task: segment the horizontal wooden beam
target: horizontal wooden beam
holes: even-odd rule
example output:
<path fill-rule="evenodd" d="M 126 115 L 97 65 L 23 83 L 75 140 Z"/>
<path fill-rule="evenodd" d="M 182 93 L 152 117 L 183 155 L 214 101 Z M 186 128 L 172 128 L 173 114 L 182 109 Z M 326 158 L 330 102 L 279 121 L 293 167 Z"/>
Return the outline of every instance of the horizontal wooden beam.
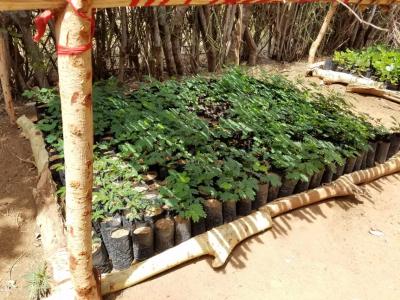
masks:
<path fill-rule="evenodd" d="M 136 6 L 140 7 L 144 6 L 179 5 L 205 5 L 228 4 L 236 4 L 245 3 L 249 4 L 262 3 L 288 3 L 305 2 L 305 0 L 93 0 L 93 7 L 98 8 L 124 7 L 129 6 Z M 30 10 L 43 9 L 53 9 L 60 8 L 66 5 L 66 0 L 0 0 L 0 11 Z M 349 0 L 348 3 L 354 3 L 366 5 L 378 4 L 381 5 L 400 4 L 400 0 Z M 328 0 L 324 0 L 320 1 L 316 0 L 315 2 L 331 2 Z M 313 0 L 306 0 L 307 2 Z"/>

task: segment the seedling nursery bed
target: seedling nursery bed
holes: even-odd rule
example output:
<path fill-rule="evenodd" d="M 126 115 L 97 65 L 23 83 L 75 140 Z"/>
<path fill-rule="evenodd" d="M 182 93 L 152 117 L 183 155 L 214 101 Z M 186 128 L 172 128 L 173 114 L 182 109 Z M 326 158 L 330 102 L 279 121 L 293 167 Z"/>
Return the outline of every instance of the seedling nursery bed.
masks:
<path fill-rule="evenodd" d="M 354 50 L 348 49 L 345 51 L 336 51 L 331 59 L 326 60 L 324 67 L 325 70 L 329 70 L 351 74 L 372 80 L 381 84 L 383 88 L 395 91 L 400 91 L 400 50 L 387 47 L 383 45 L 378 45 L 376 46 L 372 46 L 359 50 Z"/>
<path fill-rule="evenodd" d="M 372 167 L 377 163 L 383 163 L 400 150 L 400 134 L 397 128 L 389 131 L 382 127 L 372 125 L 362 116 L 356 116 L 348 108 L 341 97 L 335 94 L 325 96 L 318 91 L 291 82 L 280 76 L 264 76 L 260 79 L 253 78 L 238 70 L 232 70 L 219 77 L 196 77 L 182 81 L 149 82 L 132 91 L 122 87 L 113 79 L 96 83 L 93 90 L 95 143 L 93 214 L 93 264 L 101 273 L 126 269 L 135 261 L 141 261 L 215 227 L 233 221 L 239 216 L 245 216 L 268 202 L 329 183 L 344 174 Z M 60 100 L 56 90 L 42 89 L 25 92 L 25 97 L 37 100 L 39 120 L 35 126 L 44 133 L 53 178 L 58 188 L 57 194 L 62 204 L 65 190 Z"/>

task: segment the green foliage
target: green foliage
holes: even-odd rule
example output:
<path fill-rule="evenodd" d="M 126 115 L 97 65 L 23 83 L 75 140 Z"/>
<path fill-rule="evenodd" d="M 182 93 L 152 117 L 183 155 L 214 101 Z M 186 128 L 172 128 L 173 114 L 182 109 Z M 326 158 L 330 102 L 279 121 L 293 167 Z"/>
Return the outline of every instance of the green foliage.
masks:
<path fill-rule="evenodd" d="M 93 93 L 95 130 L 95 157 L 94 172 L 95 188 L 93 206 L 93 219 L 100 219 L 110 214 L 128 210 L 131 218 L 140 218 L 152 207 L 164 204 L 183 217 L 197 220 L 204 216 L 202 200 L 211 197 L 225 201 L 254 200 L 259 183 L 270 183 L 273 187 L 281 184 L 278 175 L 272 175 L 271 170 L 292 179 L 308 180 L 311 175 L 325 166 L 343 162 L 343 159 L 367 148 L 368 141 L 379 132 L 361 116 L 353 115 L 338 95 L 325 96 L 313 90 L 297 87 L 282 76 L 266 76 L 260 80 L 246 75 L 239 70 L 235 69 L 218 78 L 196 77 L 182 81 L 153 82 L 141 86 L 136 92 L 123 92 L 114 79 L 95 84 Z M 48 136 L 53 135 L 57 138 L 46 139 L 49 144 L 59 149 L 62 141 L 59 101 L 54 91 L 31 91 L 29 96 L 42 98 L 48 109 L 40 122 Z M 134 186 L 141 183 L 141 174 L 152 168 L 167 168 L 168 175 L 160 190 L 162 203 L 147 199 L 142 193 L 135 190 Z"/>
<path fill-rule="evenodd" d="M 60 154 L 63 153 L 62 129 L 62 125 L 60 121 L 61 110 L 59 98 L 57 91 L 53 89 L 41 89 L 35 88 L 35 89 L 24 91 L 23 96 L 31 100 L 33 99 L 38 101 L 41 106 L 46 108 L 44 113 L 45 115 L 36 125 L 40 130 L 44 132 L 45 136 L 45 141 L 53 146 Z"/>
<path fill-rule="evenodd" d="M 400 50 L 390 49 L 382 45 L 374 46 L 361 50 L 352 50 L 348 49 L 342 52 L 336 51 L 333 57 L 333 61 L 346 70 L 354 72 L 360 75 L 364 75 L 369 72 L 380 81 L 390 83 L 394 85 L 400 84 Z"/>
<path fill-rule="evenodd" d="M 29 299 L 34 300 L 39 300 L 49 295 L 50 291 L 50 277 L 47 271 L 47 263 L 42 263 L 37 266 L 35 270 L 28 274 L 27 275 L 27 279 L 29 291 Z"/>
<path fill-rule="evenodd" d="M 165 198 L 165 204 L 169 207 L 177 212 L 181 216 L 185 218 L 190 218 L 197 222 L 200 218 L 205 216 L 205 214 L 201 204 L 201 198 L 195 196 L 194 190 L 191 188 L 190 183 L 191 179 L 186 172 L 171 171 L 169 176 L 167 178 L 167 185 L 161 188 L 160 192 Z"/>
<path fill-rule="evenodd" d="M 94 168 L 94 182 L 93 205 L 94 211 L 93 220 L 101 220 L 107 215 L 112 215 L 119 212 L 128 210 L 130 218 L 141 219 L 146 210 L 156 204 L 145 199 L 143 193 L 135 189 L 134 184 L 140 182 L 141 178 L 137 171 L 137 167 L 134 163 L 122 160 L 119 155 L 104 154 L 95 156 Z"/>

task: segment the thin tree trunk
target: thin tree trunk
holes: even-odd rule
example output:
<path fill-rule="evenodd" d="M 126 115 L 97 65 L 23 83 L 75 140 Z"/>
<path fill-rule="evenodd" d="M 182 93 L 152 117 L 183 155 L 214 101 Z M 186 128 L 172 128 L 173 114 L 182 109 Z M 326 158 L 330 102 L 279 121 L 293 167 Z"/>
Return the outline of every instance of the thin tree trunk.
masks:
<path fill-rule="evenodd" d="M 171 40 L 172 44 L 172 49 L 175 62 L 176 66 L 177 72 L 180 75 L 184 75 L 185 70 L 182 59 L 181 48 L 181 43 L 182 31 L 184 20 L 185 15 L 188 9 L 188 7 L 177 7 L 173 16 L 173 24 Z"/>
<path fill-rule="evenodd" d="M 256 65 L 257 57 L 257 46 L 254 40 L 248 27 L 247 26 L 244 32 L 244 40 L 246 43 L 247 48 L 248 52 L 247 60 L 249 66 L 254 66 Z"/>
<path fill-rule="evenodd" d="M 105 9 L 108 21 L 107 26 L 102 29 L 106 34 L 107 39 L 106 40 L 106 52 L 102 54 L 108 56 L 109 65 L 109 71 L 112 75 L 116 73 L 115 67 L 118 65 L 116 59 L 118 55 L 114 55 L 115 51 L 114 46 L 116 45 L 116 41 L 119 41 L 121 38 L 121 32 L 118 25 L 116 21 L 116 8 L 109 8 Z"/>
<path fill-rule="evenodd" d="M 100 300 L 100 294 L 93 272 L 92 260 L 91 219 L 93 172 L 93 118 L 92 95 L 92 72 L 91 49 L 81 54 L 73 55 L 60 55 L 58 61 L 63 128 L 66 181 L 66 221 L 70 271 L 75 292 L 75 299 L 90 300 Z M 91 26 L 89 22 L 76 14 L 69 3 L 63 12 L 57 17 L 56 27 L 58 44 L 67 47 L 76 47 L 84 45 L 91 41 Z M 77 9 L 82 13 L 91 16 L 91 0 L 73 1 Z"/>
<path fill-rule="evenodd" d="M 127 27 L 131 29 L 128 35 L 128 52 L 129 66 L 134 70 L 133 72 L 140 81 L 142 77 L 141 70 L 141 65 L 139 57 L 140 53 L 140 45 L 137 41 L 140 39 L 139 36 L 140 32 L 147 27 L 139 28 L 133 25 L 131 28 L 128 21 Z M 137 21 L 137 15 L 141 16 L 145 15 L 136 13 L 132 8 L 129 13 L 128 19 L 132 25 Z M 141 18 L 141 22 L 145 22 L 142 20 Z M 141 44 L 144 45 L 143 41 Z M 144 16 L 143 20 L 146 17 Z"/>
<path fill-rule="evenodd" d="M 191 47 L 191 57 L 190 61 L 191 65 L 191 69 L 192 73 L 197 73 L 200 64 L 199 59 L 200 37 L 199 30 L 200 32 L 199 16 L 199 12 L 198 8 L 194 8 L 193 10 L 192 17 L 192 26 Z"/>
<path fill-rule="evenodd" d="M 164 57 L 165 57 L 168 74 L 171 76 L 175 75 L 177 73 L 173 53 L 172 47 L 171 36 L 169 25 L 167 22 L 166 12 L 166 8 L 164 6 L 160 6 L 159 8 L 158 6 L 158 23 L 160 28 L 162 44 L 163 45 Z"/>
<path fill-rule="evenodd" d="M 230 63 L 238 66 L 240 63 L 240 48 L 242 40 L 243 32 L 243 5 L 238 5 L 237 11 L 236 20 L 234 27 L 234 29 L 232 32 L 231 44 L 229 49 L 228 58 L 228 63 Z"/>
<path fill-rule="evenodd" d="M 201 34 L 203 38 L 204 43 L 207 56 L 208 67 L 208 71 L 213 73 L 216 69 L 216 52 L 213 45 L 211 40 L 212 38 L 212 28 L 210 12 L 210 7 L 206 6 L 203 6 L 198 8 L 199 14 L 199 22 Z"/>
<path fill-rule="evenodd" d="M 151 54 L 153 62 L 154 69 L 152 75 L 156 77 L 158 80 L 162 80 L 163 76 L 163 67 L 162 50 L 162 46 L 159 28 L 157 13 L 157 7 L 153 7 L 150 13 L 151 14 L 150 18 L 151 22 L 150 22 L 152 29 L 151 31 L 152 35 L 152 54 Z"/>
<path fill-rule="evenodd" d="M 37 44 L 33 41 L 32 36 L 31 28 L 32 20 L 30 16 L 27 12 L 20 12 L 16 13 L 10 14 L 13 20 L 18 26 L 22 34 L 22 39 L 28 53 L 32 60 L 32 67 L 34 71 L 34 76 L 39 86 L 44 88 L 49 87 L 49 83 L 46 75 L 46 71 L 42 53 L 41 53 Z"/>
<path fill-rule="evenodd" d="M 120 10 L 121 16 L 121 43 L 120 50 L 119 65 L 119 69 L 118 78 L 120 82 L 124 82 L 125 73 L 125 69 L 127 53 L 127 44 L 128 34 L 127 15 L 126 8 L 121 6 Z"/>
<path fill-rule="evenodd" d="M 249 28 L 249 24 L 252 13 L 252 11 L 251 7 L 245 6 L 243 8 L 243 35 L 244 45 L 243 52 L 248 65 L 253 67 L 256 63 L 257 57 L 257 50 L 258 52 L 257 46 L 253 38 L 253 36 Z"/>
<path fill-rule="evenodd" d="M 24 91 L 30 88 L 26 82 L 24 77 L 23 64 L 24 60 L 22 56 L 20 55 L 19 51 L 18 46 L 14 44 L 9 42 L 9 45 L 10 53 L 12 56 L 10 60 L 12 62 L 12 66 L 15 79 L 16 83 L 17 83 L 18 91 L 22 93 Z"/>
<path fill-rule="evenodd" d="M 282 19 L 283 23 L 281 23 L 280 39 L 278 53 L 277 59 L 281 61 L 286 59 L 287 61 L 288 59 L 286 54 L 285 56 L 285 51 L 284 49 L 287 42 L 288 36 L 287 32 L 290 25 L 291 24 L 293 24 L 294 16 L 296 12 L 296 10 L 298 6 L 295 4 L 290 4 L 285 11 L 284 18 Z"/>
<path fill-rule="evenodd" d="M 312 44 L 310 48 L 309 53 L 308 63 L 310 63 L 310 64 L 314 63 L 316 53 L 321 42 L 327 30 L 332 18 L 335 13 L 337 9 L 338 4 L 337 2 L 333 2 L 330 7 L 329 11 L 328 11 L 326 16 L 321 27 L 317 37 L 315 41 Z"/>
<path fill-rule="evenodd" d="M 10 60 L 7 39 L 7 32 L 0 32 L 0 78 L 5 104 L 5 108 L 8 115 L 11 123 L 15 125 L 16 118 L 13 104 L 12 99 L 11 87 L 10 82 Z"/>
<path fill-rule="evenodd" d="M 364 24 L 362 24 L 361 27 L 362 29 L 360 34 L 356 37 L 355 44 L 355 48 L 362 48 L 365 44 L 372 29 L 372 27 L 368 25 Z M 366 20 L 368 23 L 372 23 L 374 17 L 377 9 L 377 5 L 373 5 L 372 9 L 369 14 L 368 19 Z"/>
<path fill-rule="evenodd" d="M 226 63 L 230 47 L 231 41 L 232 32 L 234 23 L 235 23 L 235 18 L 237 7 L 237 5 L 231 5 L 226 7 L 225 13 L 223 21 L 222 42 L 222 48 L 221 55 L 222 55 L 221 62 Z"/>
<path fill-rule="evenodd" d="M 106 27 L 105 14 L 105 10 L 97 10 L 97 18 L 95 36 L 96 47 L 95 58 L 95 70 L 94 75 L 95 79 L 99 79 L 103 78 L 107 76 L 107 71 L 106 67 L 107 67 L 106 61 L 104 56 L 106 52 L 105 46 L 106 42 L 105 41 L 106 37 L 105 35 L 106 33 L 102 30 Z"/>
<path fill-rule="evenodd" d="M 131 56 L 131 59 L 135 69 L 136 75 L 137 76 L 140 81 L 142 77 L 141 70 L 141 66 L 139 58 L 139 52 L 140 50 L 134 47 L 133 52 Z"/>
<path fill-rule="evenodd" d="M 146 18 L 148 19 L 146 22 L 147 26 L 145 31 L 144 34 L 143 42 L 142 42 L 141 46 L 143 50 L 143 62 L 146 68 L 148 76 L 155 76 L 155 58 L 152 52 L 153 50 L 153 46 L 152 42 L 153 40 L 152 35 L 153 37 L 153 31 L 151 28 L 152 11 L 150 10 L 146 12 Z"/>

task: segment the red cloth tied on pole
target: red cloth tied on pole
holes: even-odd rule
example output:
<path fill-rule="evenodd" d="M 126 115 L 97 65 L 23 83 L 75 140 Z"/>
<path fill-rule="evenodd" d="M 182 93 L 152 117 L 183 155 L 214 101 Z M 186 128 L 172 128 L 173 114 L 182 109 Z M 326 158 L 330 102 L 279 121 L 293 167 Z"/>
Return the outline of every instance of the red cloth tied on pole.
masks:
<path fill-rule="evenodd" d="M 60 55 L 77 55 L 85 52 L 91 49 L 92 45 L 92 44 L 90 41 L 88 44 L 81 46 L 71 48 L 60 45 L 57 45 L 57 54 Z"/>
<path fill-rule="evenodd" d="M 139 4 L 139 0 L 132 0 L 130 4 L 130 7 L 135 7 Z"/>
<path fill-rule="evenodd" d="M 70 4 L 72 9 L 77 16 L 90 22 L 91 30 L 91 34 L 89 38 L 89 42 L 85 45 L 80 46 L 76 47 L 68 47 L 61 45 L 56 46 L 58 56 L 59 55 L 76 55 L 81 54 L 91 49 L 92 45 L 92 38 L 94 33 L 95 25 L 94 19 L 93 15 L 89 16 L 81 12 L 72 4 L 72 0 L 65 0 Z M 33 38 L 34 41 L 37 42 L 42 38 L 45 32 L 48 23 L 54 16 L 51 10 L 47 10 L 38 15 L 34 20 L 37 32 Z"/>
<path fill-rule="evenodd" d="M 42 38 L 46 30 L 46 27 L 49 21 L 54 17 L 52 11 L 48 10 L 45 10 L 45 11 L 38 15 L 34 20 L 35 26 L 37 31 L 33 38 L 34 41 L 37 42 Z"/>

